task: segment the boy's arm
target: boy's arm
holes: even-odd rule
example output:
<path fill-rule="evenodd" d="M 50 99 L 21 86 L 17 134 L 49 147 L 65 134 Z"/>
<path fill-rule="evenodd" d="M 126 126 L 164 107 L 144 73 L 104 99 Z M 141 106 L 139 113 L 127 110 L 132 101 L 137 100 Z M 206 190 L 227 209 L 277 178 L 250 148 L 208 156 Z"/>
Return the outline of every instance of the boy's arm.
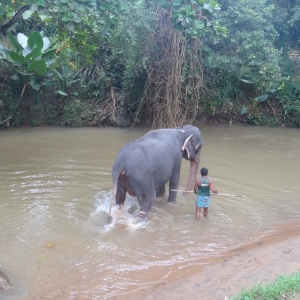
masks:
<path fill-rule="evenodd" d="M 209 183 L 210 188 L 213 193 L 217 194 L 218 192 L 215 188 L 212 180 L 210 180 Z"/>
<path fill-rule="evenodd" d="M 194 186 L 194 193 L 197 194 L 198 190 L 198 186 L 201 185 L 201 181 L 198 179 L 196 179 Z"/>

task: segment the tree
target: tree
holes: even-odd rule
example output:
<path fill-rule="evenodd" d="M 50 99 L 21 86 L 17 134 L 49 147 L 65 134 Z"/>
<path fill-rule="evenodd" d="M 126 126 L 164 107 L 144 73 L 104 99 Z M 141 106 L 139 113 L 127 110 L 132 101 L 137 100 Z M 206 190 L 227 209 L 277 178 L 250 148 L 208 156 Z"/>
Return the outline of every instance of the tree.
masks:
<path fill-rule="evenodd" d="M 299 27 L 300 25 L 300 0 L 285 0 L 287 1 L 279 0 L 268 0 L 267 3 L 274 6 L 272 23 L 279 35 L 276 41 L 276 48 L 282 48 L 284 52 L 284 55 L 287 55 L 290 48 L 294 49 L 300 47 L 299 43 L 300 39 Z"/>
<path fill-rule="evenodd" d="M 99 1 L 95 0 L 25 0 L 19 1 L 3 0 L 0 7 L 0 15 L 2 18 L 0 25 L 0 34 L 5 35 L 11 27 L 17 23 L 21 17 L 25 20 L 32 18 L 42 27 L 53 24 L 57 29 L 56 33 L 58 39 L 68 37 L 70 45 L 74 44 L 73 51 L 79 43 L 87 45 L 88 38 L 94 35 L 95 31 L 104 35 L 108 35 L 115 27 L 118 21 L 118 17 L 128 6 L 127 1 L 123 0 L 103 0 Z"/>
<path fill-rule="evenodd" d="M 252 106 L 260 102 L 261 98 L 256 99 L 257 96 L 275 91 L 280 86 L 282 79 L 280 64 L 281 58 L 281 52 L 276 48 L 274 44 L 278 36 L 274 28 L 272 20 L 274 8 L 273 5 L 268 5 L 266 0 L 242 0 L 238 1 L 230 0 L 221 0 L 222 9 L 220 13 L 220 21 L 227 29 L 227 36 L 205 36 L 205 43 L 204 54 L 205 60 L 207 85 L 211 91 L 208 96 L 214 99 L 214 105 L 220 109 L 225 111 L 229 114 L 237 114 L 240 110 L 246 117 L 246 111 L 250 112 Z M 208 103 L 206 99 L 204 103 Z"/>
<path fill-rule="evenodd" d="M 158 19 L 156 28 L 152 35 L 150 35 L 147 46 L 149 52 L 148 56 L 150 61 L 146 68 L 147 75 L 147 79 L 142 99 L 146 111 L 147 119 L 153 128 L 170 127 L 181 126 L 187 117 L 194 119 L 198 111 L 198 104 L 202 94 L 203 88 L 203 69 L 201 55 L 201 50 L 200 37 L 203 31 L 213 30 L 225 32 L 225 28 L 220 26 L 217 21 L 216 15 L 219 10 L 217 2 L 213 0 L 199 0 L 201 1 L 190 0 L 186 1 L 182 0 L 172 1 L 157 0 L 145 2 L 156 14 Z"/>
<path fill-rule="evenodd" d="M 32 30 L 47 31 L 52 35 L 52 39 L 56 41 L 56 51 L 51 53 L 57 55 L 63 52 L 67 68 L 71 57 L 81 56 L 81 64 L 92 63 L 95 55 L 103 42 L 113 31 L 116 28 L 120 14 L 128 7 L 128 1 L 122 0 L 104 0 L 100 1 L 90 0 L 26 0 L 22 1 L 2 0 L 0 8 L 0 35 L 5 35 L 10 31 L 14 31 L 19 25 L 21 21 L 26 23 L 26 33 L 31 41 Z M 36 75 L 40 76 L 38 81 L 43 81 L 42 77 L 46 75 L 47 63 L 49 66 L 49 61 L 44 61 L 45 53 L 40 53 L 36 46 L 29 55 L 29 52 L 23 55 L 24 49 L 19 45 L 17 40 L 10 35 L 11 46 L 16 47 L 14 50 L 1 46 L 2 56 L 0 54 L 0 59 L 15 65 L 16 76 L 11 76 L 7 83 L 11 81 L 11 85 L 17 81 L 21 87 L 21 97 L 16 101 L 15 89 L 9 88 L 10 94 L 6 96 L 6 100 L 1 100 L 1 106 L 15 110 L 18 106 L 19 100 L 23 97 L 26 87 L 29 86 L 34 90 L 40 90 L 40 85 L 35 78 Z M 61 87 L 64 85 L 64 81 L 68 77 L 64 77 L 62 73 L 54 70 Z M 50 83 L 49 78 L 43 78 L 47 81 L 47 85 L 52 84 L 53 88 L 57 90 L 57 84 L 54 80 Z M 30 20 L 34 20 L 33 24 L 35 28 L 31 28 Z M 64 91 L 58 90 L 61 94 L 66 95 Z M 36 69 L 30 69 L 34 64 Z M 10 105 L 6 102 L 10 99 Z M 81 68 L 80 63 L 77 68 Z M 7 112 L 7 110 L 2 110 L 2 112 Z"/>

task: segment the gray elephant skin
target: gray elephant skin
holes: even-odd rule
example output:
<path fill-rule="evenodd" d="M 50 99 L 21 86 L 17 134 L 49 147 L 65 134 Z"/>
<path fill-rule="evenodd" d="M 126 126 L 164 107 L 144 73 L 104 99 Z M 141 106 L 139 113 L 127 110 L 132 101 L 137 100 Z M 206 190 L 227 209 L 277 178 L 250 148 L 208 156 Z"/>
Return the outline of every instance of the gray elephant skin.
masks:
<path fill-rule="evenodd" d="M 180 128 L 152 130 L 140 138 L 128 143 L 120 150 L 115 159 L 112 169 L 112 173 L 114 188 L 114 192 L 111 202 L 109 215 L 111 216 L 111 208 L 114 203 L 120 207 L 124 204 L 127 192 L 138 200 L 140 207 L 140 217 L 144 218 L 157 197 L 163 196 L 165 192 L 165 185 L 169 180 L 169 192 L 168 201 L 172 202 L 176 200 L 177 192 L 172 190 L 178 189 L 182 157 L 190 161 L 190 172 L 188 181 L 185 190 L 190 190 L 193 188 L 199 165 L 201 148 L 203 144 L 201 132 L 198 128 L 191 125 L 186 125 Z"/>

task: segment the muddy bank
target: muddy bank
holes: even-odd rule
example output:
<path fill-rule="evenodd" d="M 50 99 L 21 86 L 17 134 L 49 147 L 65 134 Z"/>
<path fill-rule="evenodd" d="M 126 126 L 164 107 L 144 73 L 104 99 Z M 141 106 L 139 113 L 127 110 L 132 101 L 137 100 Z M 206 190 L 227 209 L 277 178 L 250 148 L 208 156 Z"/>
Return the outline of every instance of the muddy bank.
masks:
<path fill-rule="evenodd" d="M 277 234 L 262 238 L 250 244 L 234 249 L 228 251 L 222 258 L 216 259 L 214 263 L 209 263 L 204 267 L 186 277 L 171 283 L 161 283 L 151 290 L 144 290 L 136 299 L 158 300 L 167 299 L 187 300 L 191 299 L 220 300 L 228 299 L 238 293 L 242 288 L 248 288 L 257 283 L 267 283 L 273 281 L 278 275 L 288 275 L 300 270 L 300 237 L 298 228 L 289 228 Z"/>

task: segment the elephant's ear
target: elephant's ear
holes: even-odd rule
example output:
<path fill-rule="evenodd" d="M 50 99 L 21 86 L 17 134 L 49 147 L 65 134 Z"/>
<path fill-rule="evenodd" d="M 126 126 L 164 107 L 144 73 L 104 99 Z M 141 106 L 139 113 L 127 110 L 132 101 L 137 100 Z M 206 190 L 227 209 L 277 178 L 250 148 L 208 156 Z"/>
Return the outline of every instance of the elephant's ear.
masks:
<path fill-rule="evenodd" d="M 196 135 L 192 134 L 194 135 L 190 135 L 185 141 L 182 147 L 182 151 L 186 151 L 187 153 L 187 158 L 190 159 L 190 157 L 191 153 L 195 150 L 191 142 L 193 140 L 192 138 Z"/>

